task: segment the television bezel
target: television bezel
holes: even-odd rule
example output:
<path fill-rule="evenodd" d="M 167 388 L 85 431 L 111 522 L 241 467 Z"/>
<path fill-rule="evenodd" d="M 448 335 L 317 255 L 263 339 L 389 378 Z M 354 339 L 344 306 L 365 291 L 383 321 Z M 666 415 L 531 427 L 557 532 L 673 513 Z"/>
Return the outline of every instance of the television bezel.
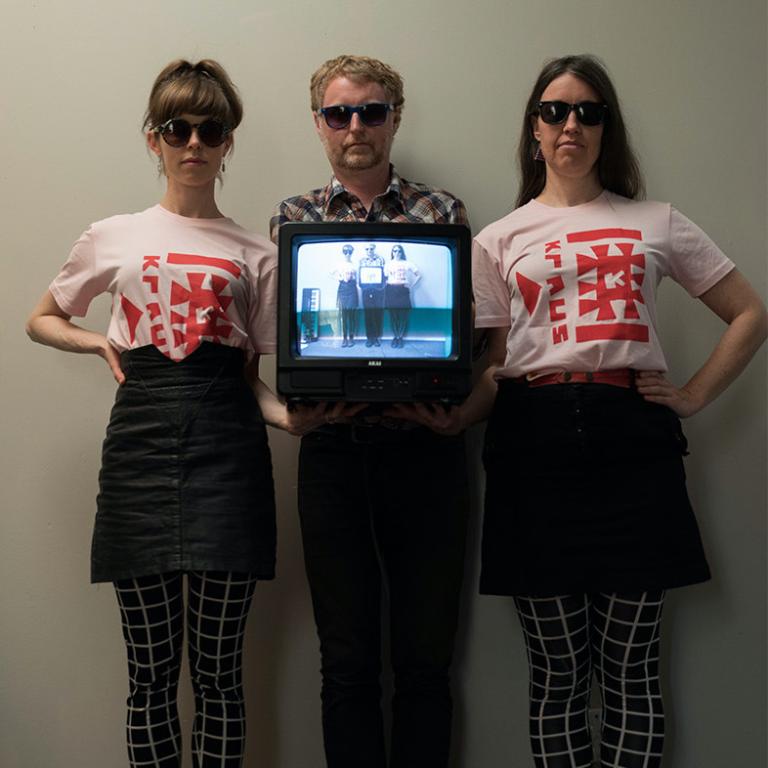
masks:
<path fill-rule="evenodd" d="M 471 233 L 466 225 L 399 222 L 289 222 L 280 225 L 278 237 L 278 319 L 277 376 L 278 392 L 289 400 L 363 401 L 368 398 L 323 390 L 313 394 L 296 391 L 289 381 L 291 374 L 297 371 L 341 371 L 344 377 L 351 372 L 383 375 L 432 374 L 436 376 L 466 377 L 466 384 L 459 387 L 459 396 L 450 386 L 442 393 L 437 385 L 433 396 L 406 398 L 411 400 L 458 401 L 465 397 L 471 385 L 472 342 Z M 429 241 L 454 243 L 456 251 L 453 267 L 452 357 L 446 358 L 395 358 L 376 355 L 376 348 L 370 348 L 369 355 L 350 358 L 305 357 L 291 353 L 297 342 L 297 302 L 294 251 L 297 238 L 303 243 L 315 236 L 320 240 L 392 242 Z M 384 398 L 390 402 L 400 400 Z"/>

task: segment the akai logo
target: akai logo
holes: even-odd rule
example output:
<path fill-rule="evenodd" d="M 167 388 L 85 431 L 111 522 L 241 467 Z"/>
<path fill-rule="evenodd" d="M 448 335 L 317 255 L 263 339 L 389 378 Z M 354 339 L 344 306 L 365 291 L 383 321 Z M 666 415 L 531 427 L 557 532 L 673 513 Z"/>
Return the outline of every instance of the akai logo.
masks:
<path fill-rule="evenodd" d="M 369 360 L 368 362 L 368 366 L 380 367 L 382 364 L 381 360 Z"/>

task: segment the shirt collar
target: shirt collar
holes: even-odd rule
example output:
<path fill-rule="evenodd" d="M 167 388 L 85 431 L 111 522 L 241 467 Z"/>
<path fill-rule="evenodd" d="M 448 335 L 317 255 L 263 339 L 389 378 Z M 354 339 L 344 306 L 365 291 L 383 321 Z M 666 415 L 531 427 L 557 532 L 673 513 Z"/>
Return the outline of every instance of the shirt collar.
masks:
<path fill-rule="evenodd" d="M 390 166 L 390 181 L 386 190 L 382 195 L 377 196 L 377 199 L 384 197 L 391 197 L 395 199 L 399 207 L 402 207 L 403 203 L 402 195 L 403 181 L 391 163 Z M 325 195 L 324 212 L 327 215 L 335 198 L 341 195 L 346 195 L 348 199 L 350 194 L 340 181 L 333 174 L 331 179 L 325 190 Z"/>

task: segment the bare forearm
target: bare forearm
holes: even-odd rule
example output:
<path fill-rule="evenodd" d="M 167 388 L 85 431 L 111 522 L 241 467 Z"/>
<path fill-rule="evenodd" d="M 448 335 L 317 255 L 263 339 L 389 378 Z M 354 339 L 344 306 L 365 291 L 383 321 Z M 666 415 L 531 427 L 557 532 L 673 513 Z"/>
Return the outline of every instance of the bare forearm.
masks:
<path fill-rule="evenodd" d="M 499 366 L 492 366 L 487 368 L 477 380 L 473 389 L 469 396 L 459 408 L 459 416 L 463 429 L 477 423 L 486 420 L 490 414 L 496 397 L 497 389 L 497 383 L 493 377 Z"/>
<path fill-rule="evenodd" d="M 762 300 L 735 269 L 699 298 L 728 325 L 714 349 L 704 364 L 683 387 L 678 388 L 657 371 L 639 372 L 636 379 L 637 391 L 648 401 L 668 406 L 681 418 L 693 415 L 705 407 L 724 391 L 746 366 L 765 339 L 768 332 L 768 320 Z"/>
<path fill-rule="evenodd" d="M 497 393 L 497 383 L 494 377 L 500 368 L 504 366 L 506 358 L 506 342 L 509 329 L 505 327 L 481 329 L 487 343 L 486 357 L 487 366 L 476 382 L 470 395 L 461 407 L 461 419 L 465 427 L 489 418 Z"/>
<path fill-rule="evenodd" d="M 697 411 L 705 407 L 724 391 L 744 369 L 765 340 L 768 328 L 765 311 L 758 305 L 737 317 L 727 328 L 710 356 L 704 364 L 683 387 L 691 396 Z"/>
<path fill-rule="evenodd" d="M 497 393 L 496 373 L 504 364 L 506 356 L 506 339 L 509 328 L 491 328 L 486 332 L 488 344 L 485 360 L 486 367 L 477 379 L 469 396 L 460 406 L 449 409 L 431 408 L 419 402 L 409 406 L 397 404 L 392 410 L 392 415 L 415 421 L 441 434 L 457 434 L 476 423 L 487 419 L 491 412 Z"/>
<path fill-rule="evenodd" d="M 103 334 L 84 329 L 72 323 L 67 315 L 59 309 L 49 292 L 41 300 L 28 321 L 26 327 L 27 334 L 33 341 L 65 351 L 86 354 L 97 354 L 105 360 L 117 382 L 122 385 L 125 381 L 125 376 L 122 371 L 119 353 L 111 345 Z"/>
<path fill-rule="evenodd" d="M 27 323 L 26 330 L 28 335 L 33 341 L 65 351 L 77 353 L 103 354 L 107 341 L 105 335 L 79 327 L 63 317 L 52 315 L 33 316 Z"/>
<path fill-rule="evenodd" d="M 346 405 L 342 402 L 336 403 L 330 410 L 326 412 L 326 403 L 318 403 L 314 405 L 298 405 L 291 409 L 259 378 L 250 378 L 250 382 L 266 423 L 295 436 L 301 436 L 315 429 L 320 425 L 337 421 L 344 421 L 352 417 L 364 406 L 360 404 L 356 405 Z"/>
<path fill-rule="evenodd" d="M 250 382 L 265 421 L 269 425 L 283 430 L 287 429 L 287 409 L 285 404 L 280 401 L 275 393 L 259 378 L 255 378 Z"/>

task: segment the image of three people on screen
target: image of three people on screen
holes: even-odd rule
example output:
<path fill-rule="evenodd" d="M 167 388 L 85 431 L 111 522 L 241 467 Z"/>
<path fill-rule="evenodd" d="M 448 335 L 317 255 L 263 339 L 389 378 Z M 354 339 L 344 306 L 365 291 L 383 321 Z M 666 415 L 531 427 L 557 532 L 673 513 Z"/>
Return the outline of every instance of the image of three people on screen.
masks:
<path fill-rule="evenodd" d="M 332 277 L 338 281 L 337 302 L 342 339 L 341 347 L 354 347 L 357 330 L 357 309 L 362 305 L 365 325 L 366 347 L 381 346 L 384 323 L 384 310 L 388 308 L 392 335 L 391 347 L 400 348 L 404 347 L 410 311 L 412 307 L 411 290 L 422 277 L 416 265 L 408 261 L 402 244 L 393 244 L 388 261 L 376 251 L 376 243 L 368 243 L 365 247 L 365 255 L 360 258 L 356 267 L 352 260 L 354 246 L 346 243 L 342 248 L 343 259 L 332 272 Z"/>

